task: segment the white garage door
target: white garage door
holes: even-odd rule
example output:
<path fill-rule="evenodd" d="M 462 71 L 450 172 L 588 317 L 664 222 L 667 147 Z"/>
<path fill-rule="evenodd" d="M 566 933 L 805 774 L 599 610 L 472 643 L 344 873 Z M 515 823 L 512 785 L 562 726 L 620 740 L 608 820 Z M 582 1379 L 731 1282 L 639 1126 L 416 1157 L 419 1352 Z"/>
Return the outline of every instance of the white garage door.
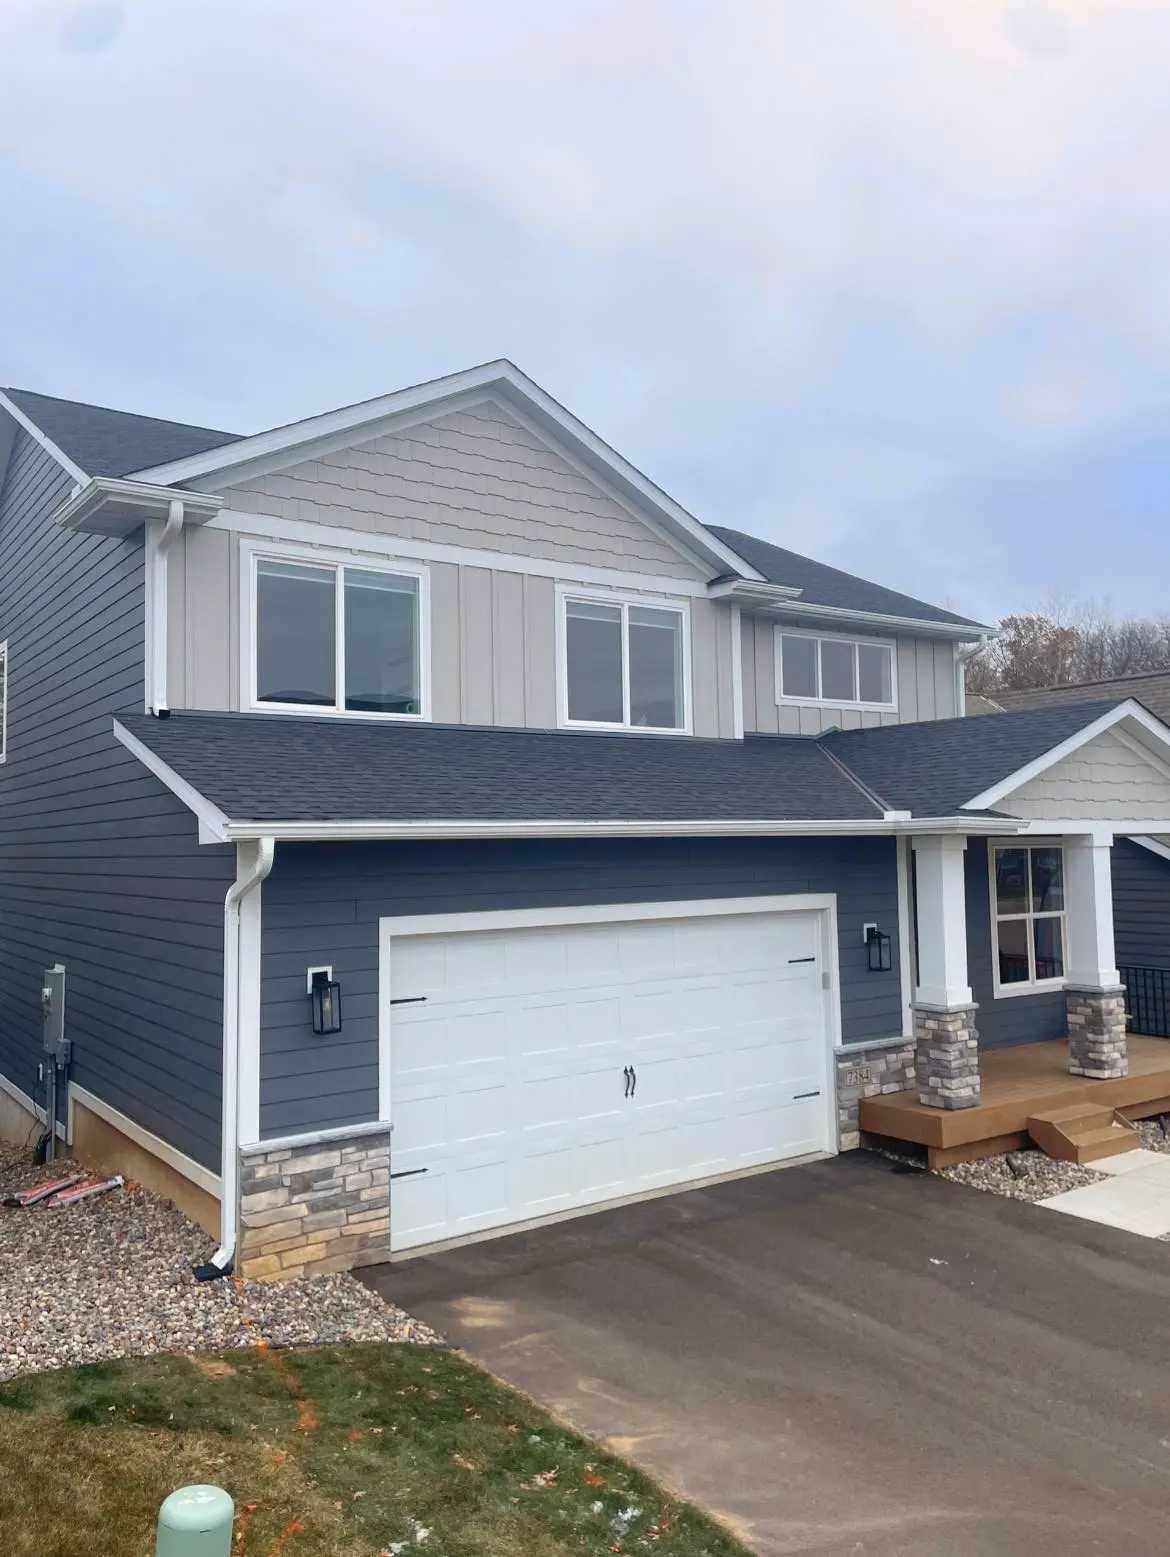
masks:
<path fill-rule="evenodd" d="M 772 911 L 389 936 L 389 986 L 380 996 L 390 1004 L 393 1247 L 401 1251 L 829 1148 L 827 971 L 821 913 Z"/>

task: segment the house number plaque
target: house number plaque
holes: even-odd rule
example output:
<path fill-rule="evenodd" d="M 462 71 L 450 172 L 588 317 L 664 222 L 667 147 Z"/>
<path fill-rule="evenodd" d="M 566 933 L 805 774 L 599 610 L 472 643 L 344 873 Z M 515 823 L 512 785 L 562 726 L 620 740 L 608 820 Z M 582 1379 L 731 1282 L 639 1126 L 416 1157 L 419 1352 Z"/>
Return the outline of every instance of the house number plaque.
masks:
<path fill-rule="evenodd" d="M 871 1084 L 873 1080 L 872 1066 L 865 1065 L 846 1070 L 844 1074 L 844 1083 L 848 1086 L 858 1086 Z"/>

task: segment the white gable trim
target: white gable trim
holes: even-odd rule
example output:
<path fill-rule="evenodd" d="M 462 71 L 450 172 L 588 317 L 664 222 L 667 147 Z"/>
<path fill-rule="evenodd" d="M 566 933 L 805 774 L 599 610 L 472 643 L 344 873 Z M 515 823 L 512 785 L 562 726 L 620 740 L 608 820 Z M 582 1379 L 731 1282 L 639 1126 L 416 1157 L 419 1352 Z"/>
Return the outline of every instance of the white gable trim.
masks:
<path fill-rule="evenodd" d="M 225 814 L 115 719 L 113 723 L 113 732 L 117 740 L 184 804 L 198 818 L 200 843 L 228 841 L 229 818 Z"/>
<path fill-rule="evenodd" d="M 7 395 L 0 391 L 0 406 L 51 456 L 76 483 L 83 484 L 88 480 L 87 474 L 58 447 Z"/>
<path fill-rule="evenodd" d="M 717 569 L 760 580 L 762 576 L 701 525 L 698 521 L 511 363 L 500 360 L 247 438 L 204 453 L 134 473 L 134 478 L 162 485 L 192 482 L 214 473 L 219 484 L 274 456 L 286 465 L 293 450 L 297 462 L 311 458 L 331 439 L 371 441 L 400 425 L 406 417 L 444 415 L 471 397 L 483 398 L 492 393 L 536 428 L 564 445 L 592 471 L 597 471 L 640 511 L 644 506 L 673 540 Z"/>
<path fill-rule="evenodd" d="M 1134 700 L 1128 700 L 1098 717 L 1065 740 L 963 804 L 962 809 L 967 811 L 984 810 L 994 807 L 1005 798 L 1083 747 L 1105 732 L 1125 722 L 1131 733 L 1136 727 L 1148 735 L 1154 751 L 1149 754 L 1152 765 L 1157 763 L 1159 753 L 1163 761 L 1170 761 L 1170 730 Z M 1139 748 L 1145 757 L 1145 742 L 1138 742 Z"/>

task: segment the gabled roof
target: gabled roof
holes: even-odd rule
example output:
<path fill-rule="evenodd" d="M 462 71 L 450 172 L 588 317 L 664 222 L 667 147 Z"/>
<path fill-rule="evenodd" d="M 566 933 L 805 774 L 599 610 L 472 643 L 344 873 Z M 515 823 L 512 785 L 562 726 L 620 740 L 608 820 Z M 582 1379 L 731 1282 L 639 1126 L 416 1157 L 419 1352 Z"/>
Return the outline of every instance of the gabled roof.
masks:
<path fill-rule="evenodd" d="M 190 457 L 237 441 L 241 435 L 86 404 L 10 387 L 2 393 L 88 477 L 123 476 L 149 465 Z"/>
<path fill-rule="evenodd" d="M 490 824 L 563 824 L 567 832 L 608 825 L 649 832 L 658 824 L 682 824 L 678 831 L 703 832 L 703 823 L 880 823 L 883 813 L 811 740 L 799 737 L 741 741 L 648 735 L 632 736 L 293 717 L 277 714 L 211 714 L 176 712 L 163 721 L 144 714 L 123 716 L 118 723 L 135 755 L 149 754 L 232 823 L 306 823 L 470 824 L 473 831 Z"/>
<path fill-rule="evenodd" d="M 818 604 L 834 609 L 973 629 L 975 633 L 990 631 L 981 624 L 759 539 L 740 531 L 720 526 L 707 526 L 711 531 L 748 562 L 770 583 L 795 587 L 800 590 L 800 608 Z"/>
<path fill-rule="evenodd" d="M 1029 690 L 995 692 L 993 702 L 1006 711 L 1040 708 L 1057 705 L 1081 703 L 1090 700 L 1131 698 L 1141 703 L 1164 722 L 1170 723 L 1170 671 L 1157 671 Z"/>
<path fill-rule="evenodd" d="M 960 718 L 850 731 L 835 731 L 823 737 L 823 745 L 890 808 L 910 811 L 916 816 L 947 816 L 959 813 L 970 803 L 1093 726 L 1102 716 L 1126 707 L 1125 699 L 1023 711 L 984 718 Z"/>

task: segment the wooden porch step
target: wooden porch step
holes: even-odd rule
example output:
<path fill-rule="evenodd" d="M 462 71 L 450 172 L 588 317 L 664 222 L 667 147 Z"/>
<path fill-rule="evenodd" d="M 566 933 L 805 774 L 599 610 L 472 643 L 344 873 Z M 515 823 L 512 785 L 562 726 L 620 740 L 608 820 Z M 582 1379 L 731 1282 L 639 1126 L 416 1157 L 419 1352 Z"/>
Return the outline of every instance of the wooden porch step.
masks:
<path fill-rule="evenodd" d="M 1053 1159 L 1083 1164 L 1137 1148 L 1140 1138 L 1137 1129 L 1112 1109 L 1090 1104 L 1079 1104 L 1042 1111 L 1028 1117 L 1027 1131 L 1037 1146 Z"/>

